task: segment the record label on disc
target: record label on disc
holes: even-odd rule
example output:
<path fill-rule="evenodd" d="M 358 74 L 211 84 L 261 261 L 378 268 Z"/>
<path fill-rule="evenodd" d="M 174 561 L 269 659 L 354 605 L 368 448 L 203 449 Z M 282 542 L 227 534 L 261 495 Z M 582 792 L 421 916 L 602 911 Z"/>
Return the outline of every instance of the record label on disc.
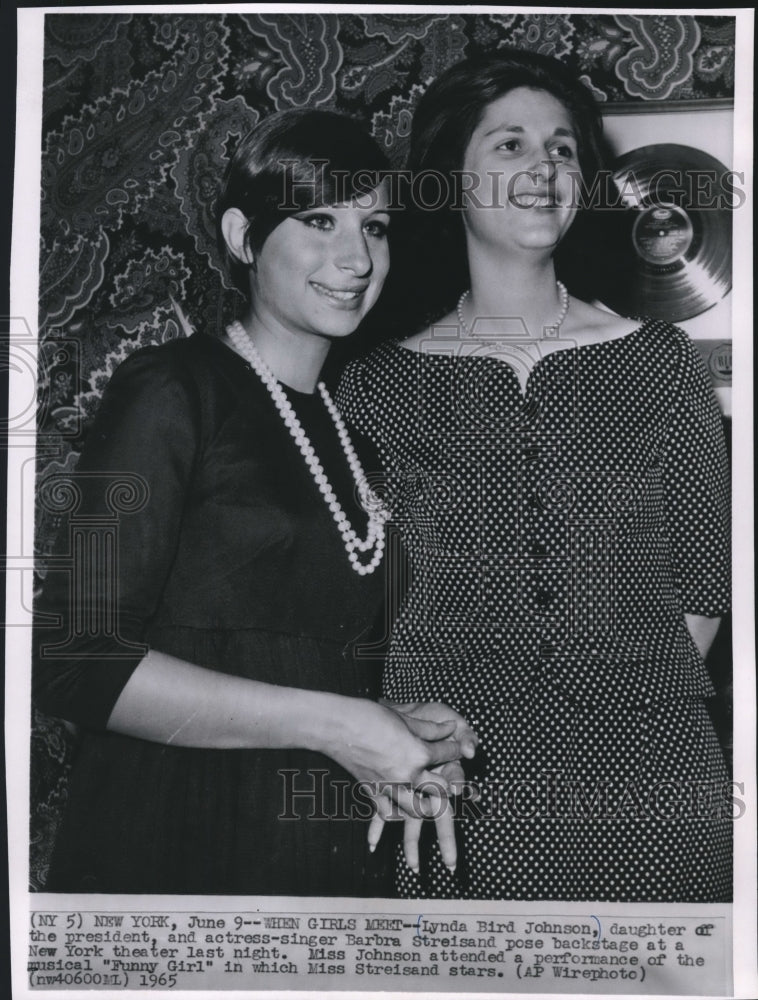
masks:
<path fill-rule="evenodd" d="M 688 251 L 693 239 L 693 227 L 686 213 L 675 206 L 655 206 L 644 211 L 636 218 L 632 233 L 632 241 L 637 254 L 644 260 L 653 265 L 668 265 L 682 259 Z"/>

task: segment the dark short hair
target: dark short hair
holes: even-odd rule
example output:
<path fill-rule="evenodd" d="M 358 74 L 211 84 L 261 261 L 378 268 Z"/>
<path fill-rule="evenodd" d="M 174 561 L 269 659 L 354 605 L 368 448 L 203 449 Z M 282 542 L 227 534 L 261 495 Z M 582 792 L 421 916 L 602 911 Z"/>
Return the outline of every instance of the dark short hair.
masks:
<path fill-rule="evenodd" d="M 436 79 L 423 95 L 414 114 L 409 165 L 412 170 L 434 169 L 443 172 L 462 169 L 465 153 L 472 136 L 490 104 L 514 89 L 524 87 L 546 91 L 562 103 L 567 110 L 576 129 L 580 167 L 583 173 L 592 176 L 599 168 L 603 158 L 601 150 L 602 122 L 598 108 L 590 92 L 564 64 L 550 56 L 518 49 L 503 49 L 454 64 Z"/>
<path fill-rule="evenodd" d="M 553 57 L 525 50 L 511 48 L 476 56 L 453 65 L 433 81 L 419 101 L 413 119 L 408 167 L 415 176 L 436 172 L 450 178 L 463 169 L 464 157 L 472 136 L 490 104 L 516 88 L 524 87 L 542 90 L 552 95 L 567 109 L 576 132 L 579 164 L 584 183 L 592 188 L 593 179 L 602 167 L 606 157 L 600 112 L 590 92 L 568 67 Z M 419 278 L 421 294 L 413 297 L 423 308 L 424 315 L 416 317 L 416 327 L 432 321 L 447 312 L 457 296 L 469 284 L 462 213 L 451 208 L 459 187 L 452 183 L 447 186 L 451 198 L 434 211 L 414 211 L 413 204 L 404 225 L 408 235 L 404 243 L 417 245 L 408 251 L 426 262 L 425 275 Z M 559 251 L 556 256 L 559 271 L 561 256 L 575 261 L 575 251 Z M 577 282 L 564 273 L 564 280 L 578 292 Z M 581 232 L 583 227 L 575 223 L 571 231 Z"/>
<path fill-rule="evenodd" d="M 226 246 L 221 230 L 221 219 L 229 208 L 238 208 L 248 219 L 246 239 L 253 253 L 259 252 L 271 232 L 286 218 L 310 208 L 342 202 L 374 190 L 389 170 L 389 163 L 375 142 L 357 121 L 341 114 L 324 110 L 291 109 L 266 117 L 239 142 L 227 166 L 216 208 L 217 235 L 220 251 L 238 288 L 247 293 L 247 267 L 235 259 Z"/>

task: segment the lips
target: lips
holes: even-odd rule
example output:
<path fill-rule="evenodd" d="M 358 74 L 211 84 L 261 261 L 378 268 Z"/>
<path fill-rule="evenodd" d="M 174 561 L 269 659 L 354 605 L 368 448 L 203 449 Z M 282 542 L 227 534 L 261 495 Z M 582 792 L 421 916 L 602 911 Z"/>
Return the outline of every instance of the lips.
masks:
<path fill-rule="evenodd" d="M 357 300 L 364 294 L 368 287 L 367 283 L 349 288 L 337 288 L 325 285 L 315 281 L 311 281 L 310 284 L 320 295 L 336 303 L 347 304 L 353 303 Z"/>
<path fill-rule="evenodd" d="M 557 208 L 561 207 L 554 194 L 531 189 L 520 192 L 515 192 L 512 197 L 512 201 L 517 207 L 526 208 Z"/>

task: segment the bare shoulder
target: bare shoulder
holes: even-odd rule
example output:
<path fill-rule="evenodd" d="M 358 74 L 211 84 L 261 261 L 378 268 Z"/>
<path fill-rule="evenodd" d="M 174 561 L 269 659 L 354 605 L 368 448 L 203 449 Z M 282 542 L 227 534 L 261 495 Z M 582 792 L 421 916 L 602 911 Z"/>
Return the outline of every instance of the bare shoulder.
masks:
<path fill-rule="evenodd" d="M 640 328 L 642 322 L 638 319 L 625 317 L 572 297 L 569 313 L 562 329 L 563 334 L 571 337 L 581 344 L 598 343 L 623 337 Z"/>

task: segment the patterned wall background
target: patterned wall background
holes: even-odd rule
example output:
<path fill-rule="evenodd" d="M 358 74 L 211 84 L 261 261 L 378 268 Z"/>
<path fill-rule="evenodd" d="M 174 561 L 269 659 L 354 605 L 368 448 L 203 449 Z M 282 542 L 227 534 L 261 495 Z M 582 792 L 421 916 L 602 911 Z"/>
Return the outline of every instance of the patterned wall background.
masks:
<path fill-rule="evenodd" d="M 428 83 L 449 65 L 475 53 L 510 46 L 551 54 L 573 67 L 601 102 L 653 102 L 732 99 L 734 75 L 734 19 L 727 16 L 677 16 L 514 13 L 386 13 L 318 14 L 48 14 L 45 21 L 39 329 L 41 344 L 39 479 L 74 470 L 82 437 L 112 371 L 129 353 L 145 345 L 184 335 L 175 304 L 180 304 L 196 327 L 214 331 L 233 316 L 241 301 L 223 275 L 215 244 L 213 204 L 224 159 L 239 137 L 269 113 L 290 107 L 307 106 L 338 110 L 363 119 L 396 166 L 403 166 L 414 106 Z M 32 887 L 44 888 L 47 861 L 65 791 L 72 744 L 65 728 L 36 714 L 33 726 L 31 856 Z M 57 524 L 42 508 L 36 517 L 40 581 Z"/>

